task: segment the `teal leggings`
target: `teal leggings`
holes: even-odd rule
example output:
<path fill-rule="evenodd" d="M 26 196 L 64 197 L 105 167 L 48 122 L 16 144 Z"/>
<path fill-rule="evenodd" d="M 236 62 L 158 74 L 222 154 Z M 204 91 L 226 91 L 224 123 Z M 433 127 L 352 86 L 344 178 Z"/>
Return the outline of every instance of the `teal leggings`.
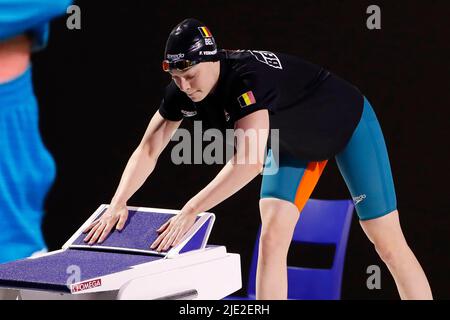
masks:
<path fill-rule="evenodd" d="M 346 147 L 335 156 L 336 162 L 350 192 L 358 215 L 361 220 L 368 220 L 377 218 L 396 210 L 397 206 L 396 195 L 387 150 L 381 128 L 371 105 L 368 100 L 364 97 L 364 107 L 361 119 Z M 286 154 L 279 154 L 278 171 L 274 174 L 273 166 L 276 161 L 270 149 L 263 174 L 261 190 L 261 198 L 278 198 L 292 202 L 301 210 L 312 192 L 325 166 L 327 161 L 317 162 L 311 162 L 295 158 Z"/>

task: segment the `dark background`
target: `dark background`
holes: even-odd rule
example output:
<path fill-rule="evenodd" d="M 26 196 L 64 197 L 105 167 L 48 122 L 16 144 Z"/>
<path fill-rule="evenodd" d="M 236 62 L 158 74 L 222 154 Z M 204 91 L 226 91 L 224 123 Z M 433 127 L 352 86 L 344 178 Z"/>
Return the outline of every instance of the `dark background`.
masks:
<path fill-rule="evenodd" d="M 160 69 L 166 37 L 176 24 L 187 17 L 195 17 L 207 24 L 221 48 L 270 50 L 294 54 L 323 66 L 359 87 L 372 103 L 382 126 L 390 155 L 402 225 L 406 238 L 425 270 L 436 298 L 450 299 L 449 281 L 450 259 L 450 217 L 447 186 L 449 154 L 448 150 L 449 84 L 449 1 L 371 1 L 351 0 L 242 1 L 126 1 L 119 5 L 113 2 L 77 0 L 82 12 L 81 30 L 67 30 L 64 17 L 54 20 L 48 49 L 33 56 L 35 89 L 40 105 L 40 128 L 46 145 L 57 162 L 57 179 L 47 199 L 44 232 L 50 250 L 58 249 L 98 206 L 111 200 L 128 159 L 142 137 L 150 119 L 158 107 L 164 87 L 170 79 Z M 238 193 L 210 211 L 218 216 L 209 243 L 226 245 L 228 252 L 241 253 L 244 289 L 246 285 L 251 256 L 259 222 L 258 200 L 261 176 Z M 162 155 L 156 169 L 144 186 L 129 200 L 128 205 L 179 209 L 217 174 L 222 166 L 176 166 L 170 163 L 170 152 L 166 150 Z M 342 299 L 397 299 L 398 295 L 392 278 L 361 229 L 355 214 L 350 232 L 343 283 Z M 351 197 L 333 160 L 331 161 L 313 193 L 312 198 L 338 199 Z M 366 9 L 372 3 L 381 7 L 382 30 L 366 29 Z M 382 269 L 381 290 L 368 290 L 366 268 L 374 263 Z"/>

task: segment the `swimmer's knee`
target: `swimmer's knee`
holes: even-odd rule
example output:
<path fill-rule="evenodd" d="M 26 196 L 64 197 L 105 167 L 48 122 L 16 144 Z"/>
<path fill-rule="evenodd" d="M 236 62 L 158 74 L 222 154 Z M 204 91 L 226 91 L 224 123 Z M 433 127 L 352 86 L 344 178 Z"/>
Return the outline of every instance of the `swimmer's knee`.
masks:
<path fill-rule="evenodd" d="M 260 200 L 260 206 L 262 225 L 260 240 L 260 252 L 264 255 L 276 254 L 277 253 L 286 254 L 289 247 L 296 224 L 298 220 L 299 214 L 298 210 L 293 203 L 285 200 L 274 198 L 264 198 Z"/>

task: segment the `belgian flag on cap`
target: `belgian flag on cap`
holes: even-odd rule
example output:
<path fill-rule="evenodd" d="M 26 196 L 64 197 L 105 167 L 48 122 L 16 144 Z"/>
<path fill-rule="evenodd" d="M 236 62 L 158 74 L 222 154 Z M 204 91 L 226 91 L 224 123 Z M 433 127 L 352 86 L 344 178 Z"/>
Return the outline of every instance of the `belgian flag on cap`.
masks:
<path fill-rule="evenodd" d="M 198 28 L 200 31 L 203 37 L 206 38 L 212 37 L 212 34 L 207 27 L 203 26 L 205 27 L 198 27 Z"/>

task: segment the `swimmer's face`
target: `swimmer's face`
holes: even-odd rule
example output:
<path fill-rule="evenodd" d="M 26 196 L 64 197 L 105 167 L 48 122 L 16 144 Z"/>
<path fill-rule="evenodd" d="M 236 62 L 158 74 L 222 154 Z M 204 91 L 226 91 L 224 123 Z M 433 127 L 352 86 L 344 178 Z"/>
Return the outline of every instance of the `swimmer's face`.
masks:
<path fill-rule="evenodd" d="M 171 70 L 170 74 L 175 83 L 181 91 L 185 93 L 192 101 L 197 102 L 202 101 L 215 87 L 219 78 L 220 68 L 220 62 L 202 62 L 192 67 L 185 71 Z"/>

